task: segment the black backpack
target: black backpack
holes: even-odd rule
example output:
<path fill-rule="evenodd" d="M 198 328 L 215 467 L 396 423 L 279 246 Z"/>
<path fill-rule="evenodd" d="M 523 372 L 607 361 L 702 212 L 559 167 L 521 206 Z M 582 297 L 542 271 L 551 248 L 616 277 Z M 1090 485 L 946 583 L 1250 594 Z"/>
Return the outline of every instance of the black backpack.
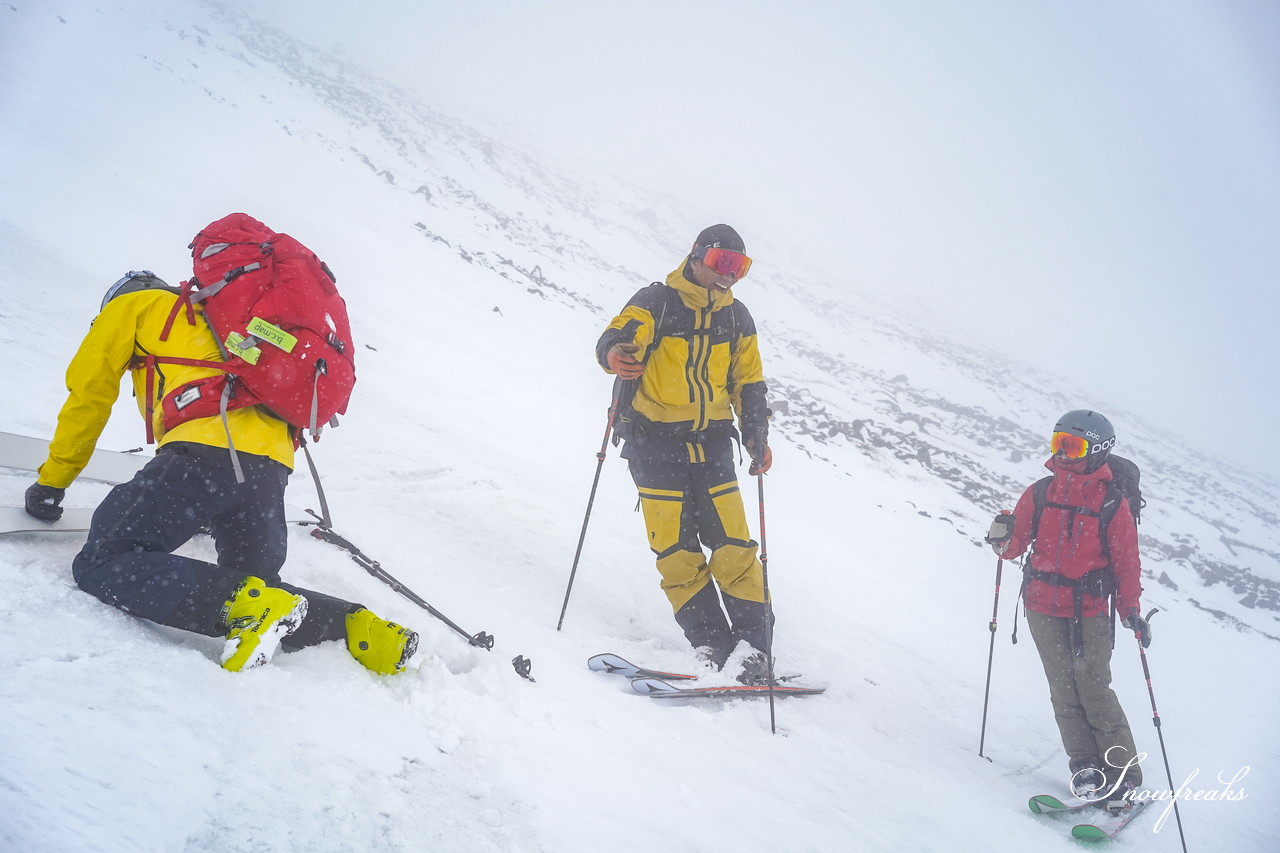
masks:
<path fill-rule="evenodd" d="M 1140 471 L 1137 465 L 1128 459 L 1111 454 L 1107 459 L 1112 473 L 1112 482 L 1122 497 L 1128 499 L 1130 509 L 1136 523 L 1140 523 L 1140 514 L 1146 503 L 1142 495 L 1140 484 Z"/>

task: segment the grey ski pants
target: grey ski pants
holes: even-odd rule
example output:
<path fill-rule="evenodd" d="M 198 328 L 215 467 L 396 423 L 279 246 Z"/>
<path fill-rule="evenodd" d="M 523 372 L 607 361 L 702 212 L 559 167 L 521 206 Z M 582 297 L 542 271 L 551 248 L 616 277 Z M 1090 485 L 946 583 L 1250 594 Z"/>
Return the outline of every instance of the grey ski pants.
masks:
<path fill-rule="evenodd" d="M 1124 767 L 1137 753 L 1130 727 L 1111 684 L 1112 627 L 1109 616 L 1087 617 L 1082 620 L 1085 654 L 1082 658 L 1072 654 L 1071 618 L 1049 616 L 1026 610 L 1029 627 L 1039 653 L 1049 685 L 1050 697 L 1065 752 L 1074 765 L 1093 758 L 1106 768 L 1108 780 L 1114 781 Z M 1139 786 L 1142 780 L 1141 767 L 1134 763 L 1125 779 Z"/>

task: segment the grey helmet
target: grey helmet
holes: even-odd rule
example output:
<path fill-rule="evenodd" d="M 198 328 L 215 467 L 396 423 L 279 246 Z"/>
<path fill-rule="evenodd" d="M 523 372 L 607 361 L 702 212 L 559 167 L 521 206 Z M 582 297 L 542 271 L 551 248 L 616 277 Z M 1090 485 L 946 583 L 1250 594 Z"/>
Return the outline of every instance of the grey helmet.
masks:
<path fill-rule="evenodd" d="M 180 293 L 180 288 L 169 285 L 150 270 L 130 270 L 110 287 L 105 294 L 100 307 L 100 311 L 105 308 L 107 304 L 118 296 L 142 290 L 158 288 L 168 290 L 174 293 Z"/>
<path fill-rule="evenodd" d="M 1100 467 L 1107 459 L 1116 441 L 1116 433 L 1110 421 L 1099 412 L 1087 410 L 1072 410 L 1061 416 L 1054 427 L 1054 432 L 1066 432 L 1084 438 L 1089 445 L 1087 470 L 1093 471 Z"/>

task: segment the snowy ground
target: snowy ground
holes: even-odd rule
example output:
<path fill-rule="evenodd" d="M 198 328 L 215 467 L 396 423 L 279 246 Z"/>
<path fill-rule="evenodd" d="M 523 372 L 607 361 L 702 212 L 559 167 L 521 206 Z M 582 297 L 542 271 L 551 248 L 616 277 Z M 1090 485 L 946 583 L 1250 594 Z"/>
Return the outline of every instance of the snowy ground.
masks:
<path fill-rule="evenodd" d="M 995 559 L 976 544 L 988 518 L 963 507 L 949 524 L 919 511 L 958 503 L 943 483 L 848 452 L 835 468 L 776 436 L 774 470 L 765 478 L 770 581 L 776 598 L 778 666 L 829 686 L 825 696 L 779 702 L 776 737 L 764 702 L 671 707 L 630 694 L 623 680 L 586 671 L 587 656 L 608 650 L 653 668 L 688 669 L 690 658 L 660 593 L 625 468 L 611 447 L 563 632 L 555 628 L 602 435 L 609 383 L 590 358 L 602 322 L 640 283 L 663 276 L 679 257 L 637 249 L 627 228 L 557 217 L 567 254 L 588 243 L 623 270 L 577 272 L 567 259 L 561 280 L 605 307 L 572 311 L 423 236 L 419 228 L 516 257 L 520 252 L 478 207 L 449 209 L 387 184 L 346 144 L 369 130 L 327 111 L 260 63 L 207 47 L 233 42 L 203 5 L 182 4 L 152 19 L 46 1 L 4 10 L 33 47 L 0 52 L 7 115 L 0 155 L 12 167 L 0 175 L 0 338 L 7 354 L 0 430 L 48 436 L 62 398 L 61 373 L 108 283 L 131 266 L 180 280 L 193 231 L 238 208 L 310 243 L 337 271 L 363 348 L 351 414 L 315 448 L 337 529 L 465 629 L 496 634 L 493 653 L 475 649 L 331 548 L 295 532 L 286 578 L 360 601 L 424 634 L 418 670 L 395 680 L 371 676 L 336 645 L 282 657 L 263 670 L 233 675 L 217 667 L 218 643 L 139 622 L 74 589 L 68 573 L 76 538 L 19 534 L 0 540 L 0 848 L 27 851 L 585 851 L 1070 850 L 1069 820 L 1030 815 L 1027 796 L 1063 790 L 1064 762 L 1030 636 L 1010 647 L 1015 584 L 1006 570 L 984 761 L 977 754 Z M 1149 581 L 1145 605 L 1162 607 L 1149 656 L 1175 783 L 1203 796 L 1246 768 L 1243 800 L 1181 803 L 1189 850 L 1273 851 L 1277 835 L 1276 642 L 1226 628 Z M 1156 787 L 1166 787 L 1136 647 L 1120 636 L 1114 678 Z M 1179 850 L 1176 827 L 1153 809 L 1118 842 L 1127 850 Z M 127 395 L 100 446 L 121 449 L 139 445 L 142 433 Z M 506 209 L 545 203 L 495 179 L 484 191 Z M 420 176 L 473 175 L 466 157 L 435 163 L 422 154 Z M 30 477 L 0 470 L 0 503 L 17 504 Z M 67 505 L 93 507 L 106 487 L 82 481 L 69 490 Z M 295 474 L 290 501 L 315 506 L 308 475 Z M 520 680 L 507 662 L 518 653 L 533 659 L 536 684 Z M 947 391 L 959 400 L 983 397 L 960 376 Z M 749 516 L 755 518 L 755 484 L 742 471 Z M 186 552 L 209 558 L 212 545 L 196 540 Z M 877 366 L 892 376 L 900 369 L 889 352 Z M 657 210 L 664 220 L 682 223 L 689 213 Z"/>

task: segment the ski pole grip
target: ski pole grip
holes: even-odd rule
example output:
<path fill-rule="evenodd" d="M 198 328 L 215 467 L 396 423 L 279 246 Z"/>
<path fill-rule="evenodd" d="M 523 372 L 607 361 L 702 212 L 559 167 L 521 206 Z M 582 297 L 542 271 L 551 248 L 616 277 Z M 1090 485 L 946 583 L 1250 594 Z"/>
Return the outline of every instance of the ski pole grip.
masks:
<path fill-rule="evenodd" d="M 531 682 L 537 682 L 531 675 L 531 660 L 521 655 L 517 655 L 512 661 L 513 668 L 519 676 Z"/>

